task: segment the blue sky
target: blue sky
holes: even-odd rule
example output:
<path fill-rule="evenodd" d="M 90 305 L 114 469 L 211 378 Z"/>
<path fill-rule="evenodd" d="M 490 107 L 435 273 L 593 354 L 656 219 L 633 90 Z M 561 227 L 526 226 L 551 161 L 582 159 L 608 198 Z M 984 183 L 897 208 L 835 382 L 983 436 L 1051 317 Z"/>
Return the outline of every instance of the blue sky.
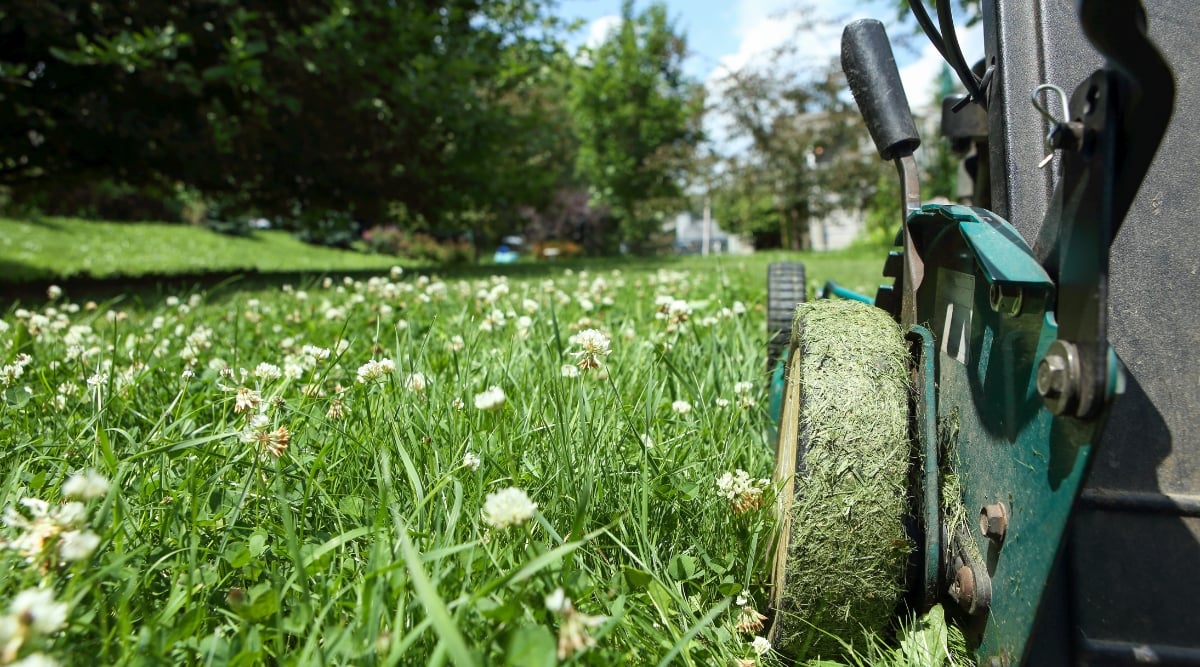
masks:
<path fill-rule="evenodd" d="M 710 94 L 715 94 L 712 84 L 726 71 L 743 67 L 770 66 L 770 49 L 790 40 L 796 41 L 801 59 L 822 62 L 837 56 L 842 25 L 856 18 L 872 16 L 889 22 L 895 15 L 894 0 L 684 0 L 666 0 L 669 14 L 687 37 L 691 54 L 684 66 L 689 75 L 710 85 Z M 898 49 L 896 54 L 911 104 L 920 107 L 933 101 L 933 82 L 941 67 L 941 58 L 923 38 L 912 41 L 913 47 Z M 583 19 L 587 24 L 574 40 L 578 44 L 600 39 L 619 19 L 621 0 L 560 0 L 557 12 L 561 17 Z M 969 62 L 982 56 L 982 37 L 978 26 L 970 30 L 960 29 L 960 41 Z M 645 8 L 650 0 L 636 0 L 635 9 Z M 807 7 L 810 12 L 803 16 L 795 10 Z"/>

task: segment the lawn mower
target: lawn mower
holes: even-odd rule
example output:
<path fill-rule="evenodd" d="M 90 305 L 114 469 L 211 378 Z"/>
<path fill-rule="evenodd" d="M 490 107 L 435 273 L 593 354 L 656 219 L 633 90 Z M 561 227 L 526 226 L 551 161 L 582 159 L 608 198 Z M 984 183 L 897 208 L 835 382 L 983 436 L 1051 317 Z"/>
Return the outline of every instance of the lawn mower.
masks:
<path fill-rule="evenodd" d="M 942 133 L 970 154 L 966 171 L 974 184 L 964 204 L 920 204 L 917 132 L 883 25 L 867 18 L 847 25 L 842 39 L 842 68 L 880 157 L 895 164 L 901 185 L 901 230 L 881 272 L 892 281 L 870 298 L 830 284 L 824 292 L 838 303 L 805 304 L 806 276 L 800 263 L 774 263 L 768 274 L 768 366 L 777 458 L 780 526 L 772 572 L 770 641 L 784 655 L 811 654 L 826 627 L 885 634 L 891 619 L 943 605 L 980 665 L 1200 664 L 1200 474 L 1200 311 L 1189 297 L 1200 292 L 1200 150 L 1199 82 L 1182 74 L 1200 66 L 1200 14 L 1189 0 L 1154 2 L 1148 13 L 1137 0 L 981 2 L 986 56 L 972 68 L 963 58 L 947 0 L 937 0 L 937 26 L 920 3 L 911 3 L 918 22 L 969 91 L 943 105 Z"/>

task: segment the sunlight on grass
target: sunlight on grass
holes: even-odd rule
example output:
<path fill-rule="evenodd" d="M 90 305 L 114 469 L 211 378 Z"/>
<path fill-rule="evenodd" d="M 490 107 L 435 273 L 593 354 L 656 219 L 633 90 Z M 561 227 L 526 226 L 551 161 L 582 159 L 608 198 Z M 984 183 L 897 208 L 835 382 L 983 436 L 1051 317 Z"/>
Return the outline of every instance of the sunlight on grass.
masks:
<path fill-rule="evenodd" d="M 78 303 L 59 293 L 36 309 L 11 309 L 0 321 L 0 430 L 9 447 L 0 467 L 4 521 L 0 602 L 19 631 L 6 634 L 2 664 L 37 652 L 71 665 L 149 660 L 176 663 L 455 664 L 777 664 L 774 654 L 752 643 L 761 628 L 767 558 L 773 525 L 768 478 L 774 445 L 766 440 L 763 295 L 767 257 L 680 260 L 663 269 L 632 262 L 591 270 L 542 266 L 524 278 L 484 275 L 454 279 L 393 273 L 368 280 L 332 279 L 268 289 L 172 295 L 141 305 Z M 852 254 L 835 262 L 869 264 L 866 253 Z"/>

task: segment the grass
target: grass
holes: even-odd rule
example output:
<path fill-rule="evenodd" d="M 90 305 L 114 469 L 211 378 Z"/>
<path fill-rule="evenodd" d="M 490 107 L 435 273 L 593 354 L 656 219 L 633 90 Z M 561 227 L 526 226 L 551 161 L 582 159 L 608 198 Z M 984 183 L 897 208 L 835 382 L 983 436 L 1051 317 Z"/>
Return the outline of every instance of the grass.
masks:
<path fill-rule="evenodd" d="M 260 272 L 295 271 L 314 271 L 385 270 L 397 262 L 395 258 L 307 245 L 280 231 L 258 231 L 248 238 L 222 235 L 203 228 L 177 224 L 100 222 L 66 218 L 44 218 L 33 222 L 0 218 L 0 267 L 4 282 L 15 283 L 86 276 L 101 279 L 138 276 L 149 274 L 165 276 L 221 271 L 256 270 Z"/>
<path fill-rule="evenodd" d="M 0 434 L 7 446 L 0 464 L 0 506 L 8 508 L 0 553 L 0 611 L 40 588 L 58 601 L 0 623 L 0 665 L 40 652 L 66 664 L 639 664 L 725 665 L 742 658 L 778 665 L 775 654 L 757 655 L 738 625 L 746 607 L 761 609 L 774 520 L 766 506 L 718 495 L 718 477 L 744 469 L 752 479 L 770 476 L 773 444 L 766 442 L 763 297 L 767 261 L 797 256 L 765 254 L 746 258 L 687 259 L 659 264 L 613 261 L 512 267 L 514 277 L 483 274 L 313 281 L 272 288 L 170 294 L 84 305 L 70 295 L 8 311 L 0 320 Z M 829 276 L 862 290 L 879 271 L 879 251 L 806 258 L 812 283 Z M 84 502 L 85 515 L 63 518 L 68 479 L 90 469 L 109 481 L 108 490 Z M 571 337 L 591 327 L 610 338 L 612 350 L 573 378 L 583 347 Z M 497 507 L 499 491 L 512 487 L 537 505 Z M 507 397 L 495 410 L 477 406 L 475 400 L 493 386 Z M 657 296 L 687 303 L 662 314 Z"/>

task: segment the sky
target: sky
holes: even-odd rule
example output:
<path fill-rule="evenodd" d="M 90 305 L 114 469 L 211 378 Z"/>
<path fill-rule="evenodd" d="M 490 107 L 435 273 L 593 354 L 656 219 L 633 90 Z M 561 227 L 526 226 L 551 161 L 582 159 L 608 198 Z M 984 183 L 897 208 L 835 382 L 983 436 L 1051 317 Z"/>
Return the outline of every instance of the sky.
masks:
<path fill-rule="evenodd" d="M 719 94 L 718 80 L 725 74 L 745 66 L 768 66 L 773 48 L 795 38 L 800 59 L 823 62 L 836 58 L 839 52 L 842 26 L 856 18 L 875 17 L 890 25 L 895 19 L 897 3 L 891 0 L 666 0 L 669 16 L 686 36 L 690 54 L 685 63 L 685 73 L 708 86 L 710 98 Z M 907 40 L 908 46 L 893 46 L 910 104 L 921 108 L 935 101 L 935 81 L 942 68 L 942 58 L 922 36 Z M 608 31 L 619 24 L 621 0 L 560 0 L 557 13 L 566 19 L 582 19 L 586 26 L 572 38 L 575 46 L 599 43 Z M 973 62 L 984 55 L 980 25 L 972 28 L 958 27 L 959 39 L 968 62 Z M 706 122 L 706 130 L 720 142 L 722 131 L 718 118 Z M 650 0 L 635 0 L 635 12 L 645 8 Z M 889 31 L 912 33 L 911 23 Z"/>

